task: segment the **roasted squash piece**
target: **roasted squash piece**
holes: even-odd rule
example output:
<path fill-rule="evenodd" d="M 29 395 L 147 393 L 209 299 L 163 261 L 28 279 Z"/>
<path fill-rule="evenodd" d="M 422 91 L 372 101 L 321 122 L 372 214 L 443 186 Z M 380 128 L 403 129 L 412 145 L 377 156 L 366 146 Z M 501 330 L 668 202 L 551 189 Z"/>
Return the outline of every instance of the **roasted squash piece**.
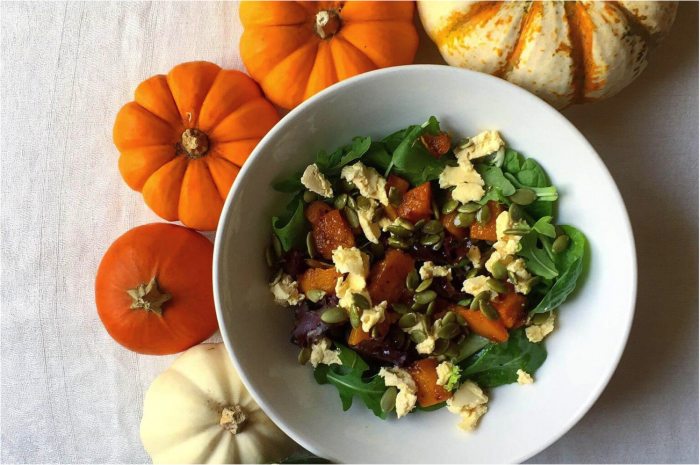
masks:
<path fill-rule="evenodd" d="M 451 393 L 441 386 L 437 385 L 438 376 L 436 370 L 438 363 L 435 359 L 430 358 L 426 358 L 417 361 L 410 365 L 407 370 L 411 375 L 417 387 L 418 404 L 422 407 L 428 407 L 444 401 L 451 397 Z"/>
<path fill-rule="evenodd" d="M 400 300 L 406 285 L 406 279 L 409 273 L 415 269 L 415 261 L 411 256 L 395 249 L 391 249 L 386 254 L 385 258 L 375 264 L 372 268 L 369 279 L 370 283 L 368 289 L 373 303 L 378 303 L 386 300 L 389 305 Z"/>
<path fill-rule="evenodd" d="M 445 215 L 441 215 L 440 221 L 441 221 L 443 225 L 450 235 L 459 240 L 461 240 L 467 237 L 468 228 L 461 228 L 455 225 L 454 222 L 455 217 L 460 213 L 456 210 L 451 213 Z"/>
<path fill-rule="evenodd" d="M 313 227 L 313 235 L 317 251 L 327 260 L 332 259 L 332 251 L 341 246 L 348 248 L 356 246 L 353 232 L 346 220 L 339 210 L 335 209 L 320 217 L 316 226 Z"/>
<path fill-rule="evenodd" d="M 451 310 L 459 313 L 464 317 L 467 322 L 469 330 L 490 340 L 499 343 L 507 341 L 509 336 L 508 331 L 505 326 L 502 319 L 495 321 L 488 319 L 478 310 L 471 310 L 465 307 L 454 305 Z"/>
<path fill-rule="evenodd" d="M 510 329 L 514 329 L 525 324 L 526 318 L 526 313 L 525 306 L 528 299 L 523 295 L 517 294 L 511 284 L 508 284 L 510 292 L 506 294 L 501 294 L 495 299 L 490 302 L 497 310 L 506 328 Z"/>
<path fill-rule="evenodd" d="M 409 189 L 410 185 L 407 181 L 400 177 L 393 174 L 390 174 L 387 180 L 386 187 L 387 195 L 391 187 L 395 187 L 403 196 Z M 385 213 L 387 217 L 393 221 L 398 217 L 397 208 L 391 205 L 387 205 L 385 208 Z"/>
<path fill-rule="evenodd" d="M 400 217 L 405 218 L 414 223 L 422 219 L 428 219 L 432 213 L 432 191 L 430 181 L 406 192 L 403 198 L 402 204 L 398 207 L 397 212 Z"/>
<path fill-rule="evenodd" d="M 305 212 L 306 217 L 313 226 L 317 226 L 321 218 L 328 213 L 334 209 L 326 203 L 322 201 L 315 201 L 307 206 Z"/>
<path fill-rule="evenodd" d="M 421 135 L 421 140 L 430 153 L 437 159 L 441 158 L 445 154 L 450 150 L 451 144 L 451 137 L 445 132 L 439 131 L 437 135 L 435 136 L 428 134 Z"/>
<path fill-rule="evenodd" d="M 495 201 L 489 201 L 487 204 L 491 213 L 491 219 L 483 226 L 479 225 L 477 221 L 473 223 L 470 228 L 470 237 L 473 239 L 479 239 L 493 242 L 497 242 L 496 225 L 496 219 L 505 209 L 503 205 Z"/>
<path fill-rule="evenodd" d="M 311 290 L 321 290 L 328 294 L 335 294 L 335 286 L 338 278 L 342 275 L 334 268 L 322 269 L 324 268 L 310 268 L 298 277 L 298 284 L 301 290 L 306 294 Z"/>

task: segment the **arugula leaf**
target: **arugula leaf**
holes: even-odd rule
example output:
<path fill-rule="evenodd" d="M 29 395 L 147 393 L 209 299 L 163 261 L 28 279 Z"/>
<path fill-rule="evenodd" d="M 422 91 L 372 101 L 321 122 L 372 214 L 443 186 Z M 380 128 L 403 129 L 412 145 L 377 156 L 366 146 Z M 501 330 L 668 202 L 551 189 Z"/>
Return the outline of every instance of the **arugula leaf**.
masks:
<path fill-rule="evenodd" d="M 445 156 L 438 161 L 426 148 L 419 138 L 426 133 L 436 135 L 440 129 L 439 123 L 435 117 L 431 116 L 427 122 L 420 126 L 412 126 L 404 130 L 404 136 L 401 142 L 392 153 L 392 163 L 397 173 L 412 185 L 417 186 L 429 181 L 437 179 L 446 165 Z M 396 141 L 396 132 L 390 136 L 389 142 L 384 143 L 390 146 Z"/>
<path fill-rule="evenodd" d="M 293 215 L 286 222 L 282 219 L 278 217 L 272 217 L 272 226 L 275 233 L 279 238 L 285 251 L 287 251 L 294 246 L 303 246 L 309 227 L 309 223 L 304 214 L 304 202 L 300 199 L 295 199 L 297 205 Z"/>
<path fill-rule="evenodd" d="M 555 255 L 554 262 L 561 275 L 538 304 L 530 313 L 542 313 L 547 312 L 556 308 L 563 304 L 569 295 L 576 287 L 577 281 L 583 269 L 583 261 L 586 242 L 586 238 L 580 231 L 573 227 L 565 225 L 561 226 L 570 238 L 571 242 L 569 246 L 565 251 Z"/>
<path fill-rule="evenodd" d="M 318 365 L 314 371 L 314 377 L 319 384 L 333 384 L 338 390 L 343 406 L 343 410 L 347 411 L 352 405 L 354 396 L 358 396 L 373 413 L 382 419 L 386 419 L 386 413 L 382 411 L 380 406 L 381 398 L 385 391 L 386 387 L 383 379 L 377 375 L 367 378 L 362 377 L 363 373 L 370 368 L 358 354 L 340 343 L 334 343 L 340 351 L 339 357 L 343 365 Z"/>
<path fill-rule="evenodd" d="M 491 343 L 489 339 L 483 337 L 475 333 L 470 333 L 459 345 L 459 355 L 452 360 L 452 363 L 457 364 L 469 357 L 478 352 Z"/>
<path fill-rule="evenodd" d="M 503 172 L 500 167 L 486 164 L 476 164 L 475 169 L 481 176 L 488 187 L 488 191 L 486 194 L 478 203 L 483 205 L 490 200 L 500 200 L 501 197 L 506 197 L 512 195 L 516 190 L 512 183 L 505 177 Z"/>
<path fill-rule="evenodd" d="M 469 379 L 482 386 L 491 388 L 516 382 L 518 377 L 517 372 L 520 368 L 531 375 L 543 364 L 547 355 L 543 345 L 530 342 L 525 335 L 525 327 L 510 332 L 508 341 L 498 344 L 492 343 L 481 352 L 465 360 L 461 365 L 464 369 L 462 373 L 462 380 Z"/>
<path fill-rule="evenodd" d="M 533 273 L 543 278 L 553 278 L 558 277 L 559 273 L 553 261 L 545 247 L 539 248 L 538 243 L 541 236 L 537 233 L 533 231 L 522 237 L 520 242 L 521 248 L 517 255 L 525 258 L 528 270 Z"/>
<path fill-rule="evenodd" d="M 359 159 L 367 152 L 371 145 L 371 138 L 369 137 L 364 138 L 360 137 L 353 138 L 353 144 L 351 149 L 341 156 L 339 160 L 325 170 L 321 170 L 324 174 L 328 175 L 339 174 L 342 168 L 350 163 Z M 336 157 L 331 155 L 331 161 L 334 162 Z"/>
<path fill-rule="evenodd" d="M 536 221 L 534 225 L 532 226 L 532 230 L 536 231 L 541 234 L 548 237 L 552 238 L 556 238 L 556 233 L 554 225 L 551 224 L 552 216 L 545 216 Z"/>
<path fill-rule="evenodd" d="M 375 168 L 381 173 L 385 172 L 390 166 L 392 161 L 392 157 L 385 148 L 384 144 L 377 142 L 372 142 L 369 148 L 362 157 L 362 162 L 367 165 Z"/>
<path fill-rule="evenodd" d="M 273 184 L 273 189 L 279 192 L 288 193 L 295 193 L 305 188 L 301 182 L 302 172 L 296 172 L 278 181 Z"/>

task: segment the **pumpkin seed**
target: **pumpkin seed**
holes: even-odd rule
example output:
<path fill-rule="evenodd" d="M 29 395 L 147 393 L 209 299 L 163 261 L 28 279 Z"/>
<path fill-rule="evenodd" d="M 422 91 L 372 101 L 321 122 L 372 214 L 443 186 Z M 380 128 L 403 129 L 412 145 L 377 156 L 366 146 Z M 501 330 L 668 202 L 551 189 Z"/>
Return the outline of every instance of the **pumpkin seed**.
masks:
<path fill-rule="evenodd" d="M 458 302 L 457 305 L 464 307 L 469 307 L 473 299 L 471 298 L 466 298 L 468 299 L 464 299 Z"/>
<path fill-rule="evenodd" d="M 421 219 L 415 223 L 414 226 L 414 230 L 421 230 L 424 225 L 426 224 L 426 220 L 425 219 Z"/>
<path fill-rule="evenodd" d="M 410 336 L 413 341 L 417 344 L 424 342 L 426 338 L 426 334 L 424 332 L 416 330 L 416 331 L 411 332 Z"/>
<path fill-rule="evenodd" d="M 337 197 L 336 198 L 334 202 L 334 207 L 339 210 L 340 210 L 344 209 L 347 204 L 348 196 L 348 195 L 344 193 L 342 194 L 341 194 Z"/>
<path fill-rule="evenodd" d="M 442 223 L 436 220 L 433 220 L 429 221 L 423 226 L 422 231 L 427 234 L 437 234 L 443 231 L 444 227 Z"/>
<path fill-rule="evenodd" d="M 539 325 L 543 324 L 549 319 L 551 312 L 546 312 L 544 313 L 540 313 L 535 315 L 532 320 L 534 324 Z"/>
<path fill-rule="evenodd" d="M 467 321 L 466 320 L 461 313 L 457 313 L 456 316 L 456 322 L 461 326 L 465 326 L 467 325 Z"/>
<path fill-rule="evenodd" d="M 476 213 L 459 213 L 453 220 L 454 225 L 460 228 L 466 228 L 471 226 L 474 222 L 476 218 Z"/>
<path fill-rule="evenodd" d="M 406 285 L 409 290 L 416 290 L 416 289 L 420 283 L 420 279 L 418 275 L 418 273 L 414 268 L 408 275 L 406 279 Z"/>
<path fill-rule="evenodd" d="M 440 209 L 434 199 L 432 202 L 432 206 L 433 216 L 435 219 L 435 220 L 439 220 L 440 216 Z"/>
<path fill-rule="evenodd" d="M 352 296 L 352 301 L 354 305 L 363 310 L 369 309 L 371 306 L 367 298 L 362 295 L 357 293 L 353 293 Z"/>
<path fill-rule="evenodd" d="M 482 300 L 488 300 L 490 297 L 490 292 L 488 291 L 482 291 L 474 297 L 470 305 L 470 309 L 473 310 L 477 310 L 479 307 L 481 299 Z"/>
<path fill-rule="evenodd" d="M 374 223 L 378 222 L 384 215 L 384 209 L 382 206 L 378 206 L 374 211 L 373 216 L 372 214 L 371 221 Z"/>
<path fill-rule="evenodd" d="M 394 410 L 398 391 L 395 386 L 390 386 L 392 387 L 387 388 L 383 394 L 380 401 L 380 407 L 383 412 L 388 413 Z"/>
<path fill-rule="evenodd" d="M 566 234 L 566 233 L 562 227 L 558 225 L 555 225 L 555 238 L 559 238 L 558 237 Z"/>
<path fill-rule="evenodd" d="M 510 218 L 514 221 L 518 221 L 522 219 L 523 213 L 523 207 L 517 203 L 513 202 L 510 206 L 509 211 Z"/>
<path fill-rule="evenodd" d="M 460 205 L 458 201 L 453 199 L 452 200 L 448 200 L 442 207 L 441 212 L 446 215 L 451 213 Z"/>
<path fill-rule="evenodd" d="M 490 278 L 489 277 L 486 281 L 487 286 L 500 294 L 504 294 L 508 293 L 509 289 L 508 288 L 503 282 L 496 279 Z"/>
<path fill-rule="evenodd" d="M 398 323 L 399 327 L 402 328 L 408 328 L 412 327 L 416 325 L 418 321 L 417 316 L 415 313 L 407 313 L 401 317 Z"/>
<path fill-rule="evenodd" d="M 440 236 L 436 234 L 430 234 L 422 236 L 419 240 L 419 244 L 427 246 L 433 245 L 439 242 L 440 240 Z"/>
<path fill-rule="evenodd" d="M 354 210 L 357 210 L 358 208 L 356 201 L 352 196 L 348 196 L 347 205 L 348 206 Z"/>
<path fill-rule="evenodd" d="M 387 239 L 388 246 L 398 249 L 402 250 L 406 250 L 409 248 L 409 244 L 405 241 L 393 236 Z"/>
<path fill-rule="evenodd" d="M 524 206 L 532 204 L 537 198 L 537 194 L 533 191 L 529 189 L 518 189 L 508 198 L 513 202 Z"/>
<path fill-rule="evenodd" d="M 358 196 L 356 201 L 357 205 L 358 208 L 362 210 L 368 210 L 371 208 L 371 204 L 370 200 L 363 196 Z"/>
<path fill-rule="evenodd" d="M 282 254 L 282 246 L 281 242 L 279 238 L 276 234 L 272 234 L 272 244 L 275 254 L 278 259 L 281 258 Z"/>
<path fill-rule="evenodd" d="M 389 203 L 394 207 L 398 207 L 401 205 L 403 196 L 399 189 L 395 188 L 397 187 L 391 186 L 388 193 Z"/>
<path fill-rule="evenodd" d="M 308 232 L 306 240 L 307 250 L 309 255 L 312 259 L 316 256 L 316 251 L 315 240 L 312 232 Z"/>
<path fill-rule="evenodd" d="M 490 209 L 488 205 L 484 205 L 484 206 L 480 208 L 478 212 L 476 214 L 476 221 L 480 224 L 478 225 L 484 226 L 490 221 L 491 217 L 491 213 Z"/>
<path fill-rule="evenodd" d="M 424 304 L 422 304 L 415 302 L 411 305 L 410 309 L 413 311 L 422 313 L 426 310 L 427 306 Z"/>
<path fill-rule="evenodd" d="M 455 147 L 455 149 L 462 149 L 467 146 L 469 142 L 469 138 L 461 138 L 457 143 Z"/>
<path fill-rule="evenodd" d="M 405 305 L 398 303 L 393 303 L 392 306 L 393 310 L 400 314 L 404 315 L 410 312 L 409 308 Z"/>
<path fill-rule="evenodd" d="M 531 289 L 533 287 L 538 284 L 541 280 L 542 279 L 538 276 L 534 276 L 527 281 L 526 286 Z"/>
<path fill-rule="evenodd" d="M 318 196 L 316 193 L 308 190 L 306 190 L 303 195 L 303 198 L 306 203 L 311 203 L 317 200 Z"/>
<path fill-rule="evenodd" d="M 443 325 L 437 332 L 437 336 L 442 339 L 446 339 L 448 340 L 458 335 L 460 331 L 459 327 L 456 323 L 452 322 Z"/>
<path fill-rule="evenodd" d="M 442 247 L 444 242 L 444 238 L 441 238 L 438 242 L 431 247 L 433 251 L 439 251 L 441 247 Z"/>
<path fill-rule="evenodd" d="M 442 324 L 445 325 L 445 324 L 454 322 L 456 319 L 456 315 L 455 313 L 450 311 L 442 318 Z"/>
<path fill-rule="evenodd" d="M 430 317 L 431 316 L 435 313 L 436 307 L 436 300 L 433 300 L 428 306 L 425 314 Z"/>
<path fill-rule="evenodd" d="M 338 189 L 342 192 L 346 193 L 352 191 L 354 188 L 354 184 L 349 181 L 345 179 L 341 179 L 338 183 Z"/>
<path fill-rule="evenodd" d="M 528 234 L 532 231 L 530 229 L 518 228 L 516 229 L 509 229 L 503 230 L 504 234 L 518 236 L 523 236 Z"/>
<path fill-rule="evenodd" d="M 478 211 L 481 207 L 482 206 L 477 203 L 473 202 L 469 202 L 469 203 L 462 205 L 457 208 L 457 211 L 461 213 L 474 213 Z"/>
<path fill-rule="evenodd" d="M 507 278 L 508 274 L 506 266 L 500 261 L 496 261 L 492 266 L 491 272 L 494 278 L 498 280 L 503 280 Z"/>
<path fill-rule="evenodd" d="M 357 308 L 358 307 L 352 306 L 351 307 L 349 311 L 349 317 L 351 325 L 354 329 L 359 327 L 361 322 L 359 312 Z"/>
<path fill-rule="evenodd" d="M 564 251 L 568 248 L 570 242 L 570 238 L 566 235 L 561 235 L 555 239 L 552 245 L 552 253 L 558 254 Z"/>
<path fill-rule="evenodd" d="M 376 325 L 372 327 L 370 334 L 372 338 L 378 338 L 381 336 L 380 334 L 378 325 Z"/>
<path fill-rule="evenodd" d="M 308 299 L 315 303 L 319 301 L 326 295 L 325 291 L 316 289 L 313 289 L 308 291 L 307 292 L 306 294 Z"/>
<path fill-rule="evenodd" d="M 431 286 L 433 282 L 433 278 L 430 278 L 422 282 L 415 288 L 415 293 L 419 293 L 426 290 L 427 289 Z"/>
<path fill-rule="evenodd" d="M 432 355 L 438 356 L 443 354 L 447 349 L 449 346 L 449 341 L 445 339 L 438 339 L 435 343 L 434 349 L 432 353 Z"/>
<path fill-rule="evenodd" d="M 459 347 L 456 342 L 451 341 L 447 349 L 444 353 L 445 357 L 452 358 L 458 356 L 460 351 L 459 352 Z"/>
<path fill-rule="evenodd" d="M 298 361 L 302 366 L 307 364 L 309 360 L 311 355 L 311 350 L 308 348 L 302 348 L 298 355 Z"/>
<path fill-rule="evenodd" d="M 508 276 L 509 280 L 512 284 L 516 284 L 517 282 L 517 278 L 516 274 L 512 271 L 508 271 Z"/>
<path fill-rule="evenodd" d="M 370 243 L 370 249 L 375 258 L 381 258 L 385 255 L 385 250 L 383 245 L 380 241 L 380 243 Z"/>
<path fill-rule="evenodd" d="M 278 268 L 273 274 L 270 283 L 270 285 L 276 285 L 280 280 L 283 274 L 283 270 L 282 268 Z"/>
<path fill-rule="evenodd" d="M 400 238 L 408 238 L 412 236 L 412 232 L 409 230 L 401 226 L 393 225 L 391 225 L 387 227 L 387 229 L 391 234 Z"/>
<path fill-rule="evenodd" d="M 466 273 L 465 278 L 468 279 L 475 277 L 477 275 L 479 270 L 477 268 L 473 268 Z"/>
<path fill-rule="evenodd" d="M 274 250 L 271 244 L 266 247 L 265 255 L 267 264 L 270 268 L 274 266 L 276 261 L 275 258 L 274 254 Z"/>
<path fill-rule="evenodd" d="M 412 231 L 414 230 L 414 224 L 410 221 L 404 218 L 397 218 L 395 222 L 398 225 L 407 230 Z"/>
<path fill-rule="evenodd" d="M 427 315 L 423 315 L 419 317 L 420 319 L 421 324 L 425 333 L 428 334 L 430 333 L 430 319 Z"/>
<path fill-rule="evenodd" d="M 311 259 L 305 259 L 305 262 L 309 267 L 314 268 L 321 268 L 323 269 L 334 268 L 334 265 L 332 264 L 317 260 Z"/>
<path fill-rule="evenodd" d="M 429 290 L 425 290 L 414 295 L 414 299 L 416 303 L 426 305 L 435 300 L 437 296 L 436 292 Z"/>
<path fill-rule="evenodd" d="M 334 307 L 326 310 L 321 316 L 321 320 L 327 323 L 333 324 L 334 323 L 340 323 L 344 322 L 348 320 L 348 313 L 344 308 L 340 307 Z"/>
<path fill-rule="evenodd" d="M 359 227 L 359 219 L 357 213 L 353 209 L 348 206 L 346 206 L 343 210 L 347 219 L 349 224 L 353 229 Z"/>
<path fill-rule="evenodd" d="M 480 310 L 484 316 L 490 320 L 494 321 L 498 321 L 500 317 L 498 312 L 487 300 L 483 299 L 479 303 Z"/>

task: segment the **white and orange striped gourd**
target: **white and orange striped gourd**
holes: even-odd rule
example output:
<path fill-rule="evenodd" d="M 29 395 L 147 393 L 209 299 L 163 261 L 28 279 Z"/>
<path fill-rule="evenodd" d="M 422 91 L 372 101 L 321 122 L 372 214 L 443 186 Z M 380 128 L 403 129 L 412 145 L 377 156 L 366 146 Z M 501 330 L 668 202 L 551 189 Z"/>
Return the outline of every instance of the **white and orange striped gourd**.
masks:
<path fill-rule="evenodd" d="M 647 65 L 649 49 L 659 43 L 669 32 L 675 18 L 678 2 L 640 1 L 587 2 L 519 1 L 508 2 L 488 1 L 454 1 L 440 2 L 418 1 L 418 9 L 424 27 L 448 64 L 499 76 L 532 92 L 557 108 L 605 99 L 617 93 L 633 81 Z"/>

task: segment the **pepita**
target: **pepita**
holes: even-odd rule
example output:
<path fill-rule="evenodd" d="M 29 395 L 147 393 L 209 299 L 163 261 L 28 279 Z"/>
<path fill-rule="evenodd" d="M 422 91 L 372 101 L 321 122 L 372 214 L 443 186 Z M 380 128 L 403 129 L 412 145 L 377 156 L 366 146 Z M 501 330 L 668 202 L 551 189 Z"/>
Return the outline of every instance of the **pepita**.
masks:
<path fill-rule="evenodd" d="M 307 291 L 306 295 L 308 299 L 315 303 L 319 301 L 326 295 L 325 291 L 316 289 L 312 289 L 312 290 Z"/>
<path fill-rule="evenodd" d="M 340 307 L 334 307 L 326 310 L 321 316 L 321 320 L 328 324 L 340 323 L 344 322 L 348 320 L 348 313 L 344 308 Z"/>
<path fill-rule="evenodd" d="M 276 234 L 272 234 L 272 244 L 275 254 L 277 258 L 278 259 L 282 257 L 282 246 L 281 242 L 279 238 Z"/>
<path fill-rule="evenodd" d="M 441 212 L 446 215 L 452 213 L 459 206 L 459 202 L 457 200 L 451 199 L 453 200 L 448 200 L 442 207 Z"/>
<path fill-rule="evenodd" d="M 271 268 L 275 265 L 276 259 L 275 261 L 274 250 L 271 244 L 266 247 L 266 248 L 265 254 L 267 266 Z"/>
<path fill-rule="evenodd" d="M 425 290 L 414 295 L 415 302 L 419 304 L 426 305 L 435 300 L 437 296 L 436 292 L 431 290 Z"/>
<path fill-rule="evenodd" d="M 400 328 L 408 328 L 412 327 L 416 325 L 418 321 L 417 316 L 415 313 L 407 313 L 401 317 L 398 323 Z"/>
<path fill-rule="evenodd" d="M 444 241 L 445 240 L 441 238 L 438 242 L 431 247 L 433 251 L 439 251 L 442 246 L 443 246 Z"/>
<path fill-rule="evenodd" d="M 352 296 L 352 301 L 354 305 L 363 310 L 369 309 L 371 306 L 367 298 L 362 295 L 357 293 L 353 293 Z"/>
<path fill-rule="evenodd" d="M 358 208 L 356 201 L 352 196 L 348 196 L 347 205 L 348 206 L 354 210 L 357 210 Z"/>
<path fill-rule="evenodd" d="M 381 206 L 377 206 L 379 207 L 375 208 L 374 212 L 370 220 L 374 223 L 378 222 L 384 215 L 384 208 Z"/>
<path fill-rule="evenodd" d="M 393 303 L 392 306 L 393 310 L 402 315 L 409 313 L 409 308 L 405 305 L 398 303 Z"/>
<path fill-rule="evenodd" d="M 349 317 L 351 325 L 354 329 L 359 327 L 361 322 L 360 317 L 359 311 L 358 311 L 357 307 L 353 306 L 352 305 L 349 311 Z"/>
<path fill-rule="evenodd" d="M 378 325 L 376 325 L 372 327 L 370 334 L 372 338 L 378 338 L 381 336 Z"/>
<path fill-rule="evenodd" d="M 524 206 L 532 204 L 537 198 L 537 194 L 533 191 L 529 189 L 518 189 L 508 198 L 513 202 Z"/>
<path fill-rule="evenodd" d="M 469 142 L 469 138 L 461 138 L 457 143 L 455 147 L 456 150 L 462 149 L 467 146 Z"/>
<path fill-rule="evenodd" d="M 395 386 L 389 386 L 383 394 L 380 401 L 380 406 L 383 412 L 388 413 L 394 410 L 398 391 Z"/>
<path fill-rule="evenodd" d="M 409 230 L 401 226 L 395 225 L 391 225 L 387 227 L 387 229 L 390 233 L 400 238 L 408 238 L 412 236 L 412 232 Z"/>
<path fill-rule="evenodd" d="M 552 245 L 552 253 L 558 254 L 564 251 L 568 248 L 570 241 L 569 236 L 565 235 L 561 235 L 555 239 Z"/>
<path fill-rule="evenodd" d="M 436 300 L 433 300 L 428 306 L 425 314 L 430 317 L 435 313 L 436 307 Z"/>
<path fill-rule="evenodd" d="M 432 220 L 428 222 L 422 227 L 422 231 L 427 234 L 437 234 L 443 231 L 444 227 L 442 223 L 436 220 Z"/>
<path fill-rule="evenodd" d="M 565 235 L 566 233 L 562 227 L 558 225 L 555 225 L 555 237 L 557 238 L 562 235 Z"/>
<path fill-rule="evenodd" d="M 503 231 L 504 234 L 518 236 L 523 236 L 528 234 L 532 231 L 530 229 L 518 228 L 516 229 L 507 229 Z"/>
<path fill-rule="evenodd" d="M 433 282 L 433 278 L 426 279 L 428 280 L 422 281 L 415 289 L 415 293 L 419 293 L 426 290 L 431 286 Z"/>
<path fill-rule="evenodd" d="M 452 322 L 443 325 L 437 332 L 437 336 L 442 339 L 446 339 L 448 340 L 456 336 L 460 333 L 460 328 L 456 323 Z"/>
<path fill-rule="evenodd" d="M 356 212 L 351 207 L 347 206 L 343 210 L 347 219 L 349 224 L 353 229 L 359 227 L 359 218 Z"/>
<path fill-rule="evenodd" d="M 462 205 L 457 208 L 457 211 L 461 213 L 474 213 L 478 211 L 481 207 L 482 206 L 474 202 L 469 202 L 469 203 Z"/>
<path fill-rule="evenodd" d="M 488 291 L 482 291 L 474 297 L 470 305 L 470 309 L 472 310 L 476 310 L 480 308 L 480 302 L 483 300 L 488 300 L 490 297 L 490 292 Z"/>
<path fill-rule="evenodd" d="M 347 193 L 353 190 L 354 188 L 354 184 L 349 181 L 345 179 L 341 179 L 338 183 L 338 189 L 342 192 Z"/>
<path fill-rule="evenodd" d="M 539 325 L 543 324 L 549 319 L 551 312 L 547 312 L 543 313 L 535 314 L 532 320 L 534 324 Z"/>
<path fill-rule="evenodd" d="M 465 278 L 465 279 L 469 279 L 475 277 L 478 273 L 479 270 L 477 268 L 473 268 L 466 273 Z"/>
<path fill-rule="evenodd" d="M 465 326 L 467 325 L 467 321 L 466 320 L 461 313 L 457 313 L 456 316 L 456 322 L 461 326 Z"/>
<path fill-rule="evenodd" d="M 500 317 L 497 311 L 486 299 L 482 299 L 479 303 L 480 310 L 484 316 L 490 320 L 494 321 L 498 321 Z"/>
<path fill-rule="evenodd" d="M 494 278 L 498 280 L 503 280 L 507 278 L 508 274 L 506 266 L 500 261 L 496 261 L 492 266 L 492 270 L 491 271 Z"/>
<path fill-rule="evenodd" d="M 379 243 L 370 243 L 370 249 L 372 253 L 376 259 L 379 259 L 383 257 L 385 253 L 385 250 L 383 245 L 380 241 Z"/>
<path fill-rule="evenodd" d="M 518 221 L 522 219 L 523 214 L 523 210 L 522 206 L 514 202 L 509 206 L 509 211 L 510 217 L 512 221 Z"/>
<path fill-rule="evenodd" d="M 404 218 L 397 218 L 395 222 L 399 226 L 410 231 L 414 231 L 414 224 L 412 223 L 408 220 Z"/>
<path fill-rule="evenodd" d="M 424 342 L 426 338 L 426 334 L 424 332 L 416 330 L 416 331 L 411 332 L 410 336 L 413 341 L 417 344 Z"/>
<path fill-rule="evenodd" d="M 403 197 L 401 193 L 396 187 L 392 186 L 389 190 L 388 194 L 389 202 L 393 207 L 398 207 L 401 205 L 402 201 L 402 197 Z"/>
<path fill-rule="evenodd" d="M 420 279 L 417 271 L 414 268 L 408 275 L 406 281 L 406 285 L 408 289 L 413 291 L 417 288 L 420 283 Z"/>
<path fill-rule="evenodd" d="M 445 325 L 445 324 L 455 322 L 456 318 L 456 314 L 455 313 L 450 311 L 442 318 L 442 324 Z"/>
<path fill-rule="evenodd" d="M 469 307 L 473 299 L 471 298 L 466 298 L 468 299 L 464 299 L 458 302 L 457 305 L 464 307 Z"/>
<path fill-rule="evenodd" d="M 426 224 L 426 220 L 425 219 L 421 219 L 415 223 L 414 226 L 414 230 L 421 230 L 424 225 Z"/>
<path fill-rule="evenodd" d="M 422 245 L 428 246 L 433 245 L 439 242 L 440 240 L 440 236 L 436 234 L 428 234 L 423 236 L 419 239 L 419 243 Z"/>
<path fill-rule="evenodd" d="M 334 205 L 336 209 L 340 210 L 344 209 L 347 204 L 348 196 L 346 193 L 341 194 L 335 198 Z"/>
<path fill-rule="evenodd" d="M 440 209 L 434 199 L 432 202 L 432 206 L 433 216 L 435 219 L 435 220 L 439 220 L 440 216 Z"/>
<path fill-rule="evenodd" d="M 311 354 L 311 350 L 308 348 L 302 348 L 298 355 L 298 362 L 302 365 L 306 365 L 308 362 L 310 358 Z"/>
<path fill-rule="evenodd" d="M 509 280 L 512 284 L 516 284 L 517 282 L 517 278 L 516 274 L 512 271 L 508 271 L 508 276 Z"/>
<path fill-rule="evenodd" d="M 303 198 L 306 203 L 311 203 L 315 201 L 318 197 L 316 193 L 308 190 L 306 190 L 303 195 Z"/>
<path fill-rule="evenodd" d="M 273 274 L 270 283 L 270 285 L 274 286 L 275 285 L 280 281 L 283 274 L 283 270 L 282 268 L 278 268 Z"/>
<path fill-rule="evenodd" d="M 447 349 L 449 346 L 449 341 L 445 339 L 438 339 L 435 343 L 434 349 L 432 353 L 432 355 L 438 356 L 444 354 Z"/>
<path fill-rule="evenodd" d="M 430 333 L 430 319 L 427 315 L 423 315 L 419 317 L 420 319 L 421 324 L 425 333 L 428 334 Z"/>
<path fill-rule="evenodd" d="M 370 200 L 363 196 L 358 196 L 356 200 L 357 206 L 359 209 L 364 210 L 369 210 L 371 206 L 371 204 Z"/>
<path fill-rule="evenodd" d="M 405 241 L 393 236 L 387 239 L 388 246 L 398 249 L 402 250 L 406 250 L 409 248 L 409 244 Z"/>
<path fill-rule="evenodd" d="M 490 220 L 491 218 L 491 213 L 490 209 L 487 205 L 483 205 L 478 211 L 476 215 L 476 221 L 482 226 L 486 225 Z"/>
<path fill-rule="evenodd" d="M 316 253 L 315 239 L 313 235 L 313 232 L 309 232 L 307 235 L 306 240 L 307 250 L 309 255 L 312 259 L 315 257 Z"/>
<path fill-rule="evenodd" d="M 476 218 L 476 213 L 466 213 L 458 213 L 453 220 L 454 225 L 460 228 L 466 228 L 471 226 L 474 222 Z"/>
<path fill-rule="evenodd" d="M 532 288 L 533 287 L 541 282 L 541 278 L 538 276 L 534 276 L 528 280 L 526 285 L 528 288 Z"/>
<path fill-rule="evenodd" d="M 422 304 L 415 302 L 411 305 L 410 309 L 415 312 L 419 312 L 422 313 L 425 311 L 426 311 L 427 306 L 424 304 Z"/>
<path fill-rule="evenodd" d="M 451 341 L 447 349 L 444 353 L 445 356 L 449 358 L 457 357 L 459 354 L 459 347 L 456 342 Z"/>
<path fill-rule="evenodd" d="M 509 289 L 508 288 L 503 282 L 496 279 L 490 278 L 489 277 L 486 281 L 487 286 L 493 290 L 500 294 L 504 294 L 508 293 Z"/>

